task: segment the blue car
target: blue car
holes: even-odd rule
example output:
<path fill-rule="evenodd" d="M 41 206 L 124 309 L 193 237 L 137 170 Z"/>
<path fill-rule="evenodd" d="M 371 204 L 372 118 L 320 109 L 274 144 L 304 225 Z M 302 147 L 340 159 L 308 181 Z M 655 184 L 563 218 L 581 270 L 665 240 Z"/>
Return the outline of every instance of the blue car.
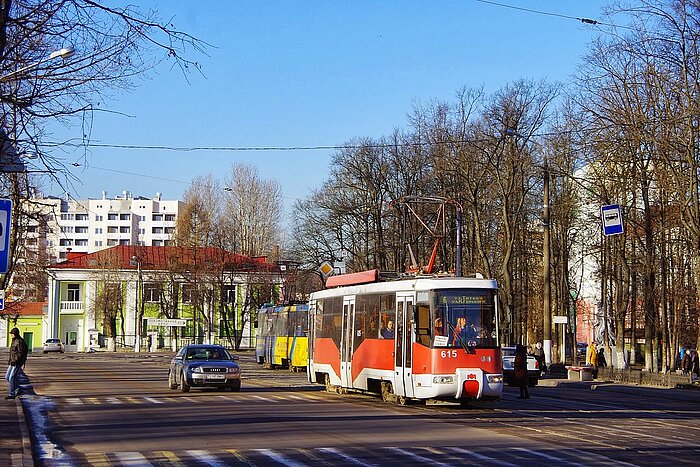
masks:
<path fill-rule="evenodd" d="M 206 344 L 191 344 L 181 348 L 171 362 L 169 369 L 168 383 L 171 390 L 180 387 L 182 392 L 189 392 L 192 387 L 212 387 L 240 391 L 241 385 L 241 375 L 240 366 L 236 362 L 239 358 L 230 354 L 223 346 Z"/>

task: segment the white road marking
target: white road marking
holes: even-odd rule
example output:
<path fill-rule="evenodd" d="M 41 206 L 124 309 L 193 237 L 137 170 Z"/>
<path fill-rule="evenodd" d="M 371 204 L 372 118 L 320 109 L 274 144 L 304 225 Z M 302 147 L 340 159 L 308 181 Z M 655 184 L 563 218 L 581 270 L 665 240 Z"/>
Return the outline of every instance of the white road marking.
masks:
<path fill-rule="evenodd" d="M 254 451 L 256 451 L 283 465 L 290 467 L 307 467 L 303 464 L 288 458 L 285 456 L 272 450 L 266 449 L 259 449 Z"/>
<path fill-rule="evenodd" d="M 159 400 L 151 397 L 145 396 L 144 395 L 144 399 L 149 402 L 156 404 L 160 404 L 165 403 L 161 400 Z"/>
<path fill-rule="evenodd" d="M 146 458 L 142 453 L 136 452 L 115 452 L 114 455 L 119 461 L 122 465 L 127 466 L 141 467 L 152 466 L 152 465 Z"/>
<path fill-rule="evenodd" d="M 401 454 L 411 458 L 414 460 L 423 462 L 428 463 L 434 466 L 443 466 L 448 467 L 448 464 L 441 463 L 433 459 L 413 453 L 404 449 L 396 447 L 393 447 L 388 449 L 390 449 Z"/>
<path fill-rule="evenodd" d="M 333 448 L 319 448 L 318 451 L 325 453 L 330 453 L 335 455 L 341 458 L 345 461 L 350 462 L 354 464 L 369 467 L 373 467 L 377 464 L 369 464 L 362 461 L 358 459 Z"/>
<path fill-rule="evenodd" d="M 480 460 L 485 461 L 492 465 L 496 465 L 511 466 L 515 467 L 517 465 L 515 464 L 493 458 L 476 452 L 456 447 L 450 447 L 450 449 L 461 454 L 467 455 L 476 458 Z"/>
<path fill-rule="evenodd" d="M 203 450 L 189 450 L 184 452 L 193 457 L 198 461 L 212 467 L 223 467 L 227 465 L 220 460 L 216 457 Z"/>

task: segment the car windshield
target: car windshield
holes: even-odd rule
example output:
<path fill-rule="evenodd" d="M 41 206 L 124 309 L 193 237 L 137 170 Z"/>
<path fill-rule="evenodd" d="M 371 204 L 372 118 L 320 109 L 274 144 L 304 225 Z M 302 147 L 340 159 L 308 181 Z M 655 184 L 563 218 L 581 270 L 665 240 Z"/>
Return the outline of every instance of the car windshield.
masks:
<path fill-rule="evenodd" d="M 188 360 L 230 360 L 231 358 L 228 352 L 224 348 L 220 347 L 203 347 L 199 348 L 188 348 L 186 358 Z"/>
<path fill-rule="evenodd" d="M 57 339 L 47 339 L 46 343 L 56 343 L 61 342 Z"/>

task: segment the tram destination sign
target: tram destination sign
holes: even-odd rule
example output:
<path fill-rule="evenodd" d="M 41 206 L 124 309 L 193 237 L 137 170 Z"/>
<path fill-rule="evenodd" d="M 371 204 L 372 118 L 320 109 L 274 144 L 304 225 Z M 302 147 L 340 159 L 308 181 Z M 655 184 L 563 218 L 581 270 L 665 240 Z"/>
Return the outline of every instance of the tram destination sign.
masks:
<path fill-rule="evenodd" d="M 183 319 L 174 319 L 152 318 L 146 318 L 148 326 L 176 327 L 185 327 L 187 320 Z"/>

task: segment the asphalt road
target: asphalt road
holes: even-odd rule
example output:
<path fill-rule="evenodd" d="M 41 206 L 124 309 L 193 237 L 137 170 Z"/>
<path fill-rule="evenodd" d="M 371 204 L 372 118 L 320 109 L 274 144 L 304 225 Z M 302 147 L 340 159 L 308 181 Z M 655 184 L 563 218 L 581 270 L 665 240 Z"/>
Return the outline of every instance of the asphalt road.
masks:
<path fill-rule="evenodd" d="M 472 404 L 468 409 L 441 404 L 395 406 L 369 395 L 333 395 L 307 383 L 304 374 L 260 369 L 249 354 L 241 357 L 244 380 L 240 394 L 206 389 L 183 393 L 167 388 L 168 354 L 65 354 L 61 355 L 33 355 L 26 369 L 36 395 L 24 397 L 38 465 L 123 465 L 127 466 L 194 465 L 540 465 L 640 465 L 697 464 L 700 457 L 700 391 L 641 388 L 599 383 L 572 383 L 531 388 L 532 399 L 516 400 L 517 390 L 508 387 L 501 402 Z"/>

